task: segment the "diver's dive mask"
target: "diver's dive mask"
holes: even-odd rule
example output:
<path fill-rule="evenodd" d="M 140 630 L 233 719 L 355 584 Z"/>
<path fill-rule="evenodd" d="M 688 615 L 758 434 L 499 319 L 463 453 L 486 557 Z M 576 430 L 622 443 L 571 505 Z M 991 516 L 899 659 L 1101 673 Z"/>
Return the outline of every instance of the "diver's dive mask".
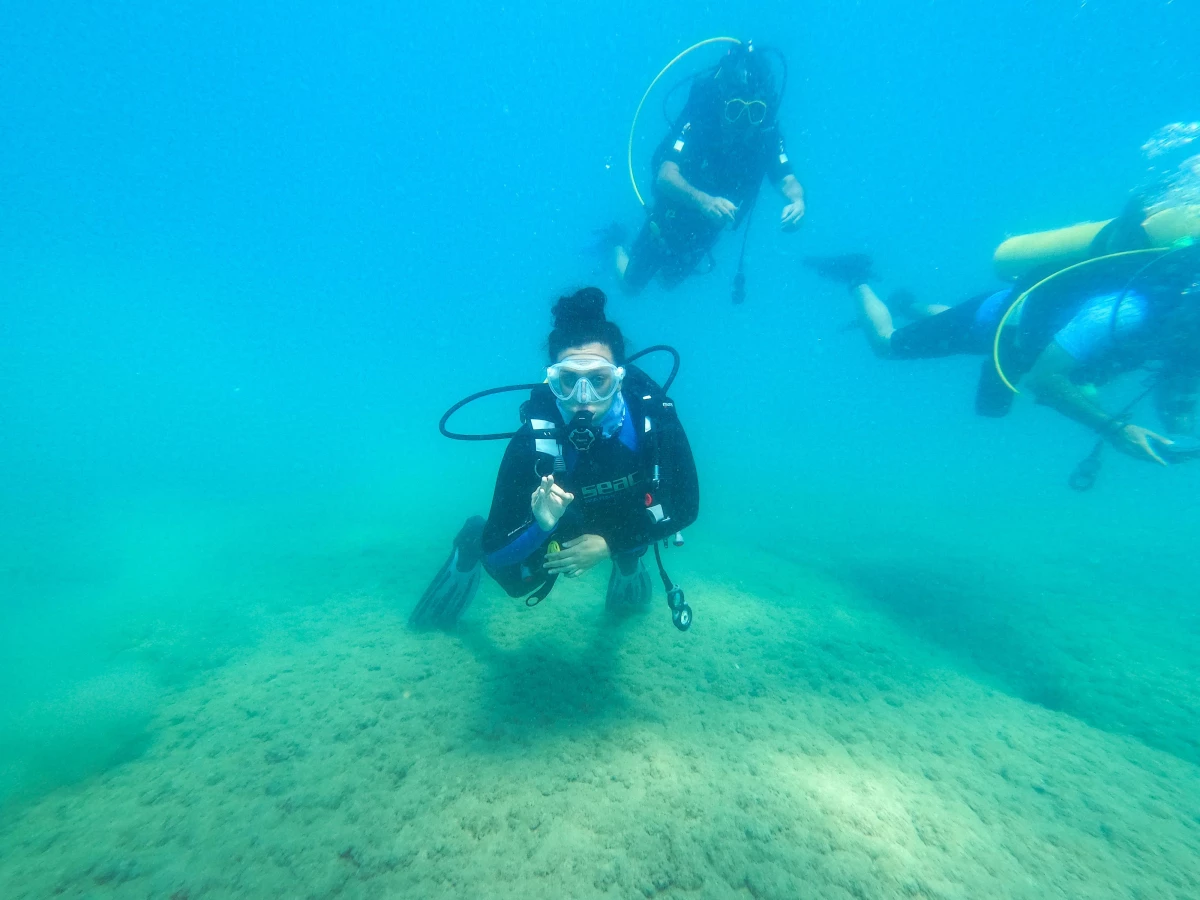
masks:
<path fill-rule="evenodd" d="M 767 104 L 760 100 L 746 100 L 739 98 L 732 98 L 725 101 L 724 108 L 724 116 L 727 123 L 733 124 L 738 122 L 744 115 L 749 124 L 755 126 L 759 125 L 765 120 L 768 109 Z"/>
<path fill-rule="evenodd" d="M 626 371 L 603 357 L 586 355 L 565 358 L 547 369 L 546 382 L 558 400 L 579 405 L 602 403 L 611 399 L 619 389 Z"/>

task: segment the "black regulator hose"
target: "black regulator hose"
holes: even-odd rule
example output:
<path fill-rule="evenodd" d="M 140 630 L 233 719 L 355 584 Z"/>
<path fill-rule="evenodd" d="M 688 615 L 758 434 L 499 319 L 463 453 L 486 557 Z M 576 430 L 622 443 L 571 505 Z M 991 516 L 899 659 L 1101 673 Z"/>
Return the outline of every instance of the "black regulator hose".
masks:
<path fill-rule="evenodd" d="M 462 408 L 479 399 L 493 395 L 515 391 L 527 392 L 539 387 L 541 383 L 527 383 L 491 388 L 474 393 L 457 402 L 444 413 L 439 421 L 439 432 L 446 438 L 463 441 L 479 441 L 508 440 L 517 435 L 517 431 L 481 434 L 469 434 L 450 431 L 446 425 L 451 417 Z M 670 372 L 662 387 L 663 393 L 667 392 L 677 376 L 681 365 L 681 356 L 674 347 L 663 344 L 648 347 L 628 357 L 627 362 L 631 362 L 657 352 L 666 352 L 671 354 L 673 362 Z"/>
<path fill-rule="evenodd" d="M 539 386 L 536 382 L 492 388 L 474 393 L 456 403 L 445 412 L 439 421 L 439 430 L 442 435 L 452 440 L 475 441 L 508 440 L 515 436 L 517 432 L 494 433 L 488 434 L 466 434 L 449 431 L 446 426 L 449 419 L 459 410 L 470 403 L 487 396 L 508 392 L 519 391 L 530 391 Z"/>

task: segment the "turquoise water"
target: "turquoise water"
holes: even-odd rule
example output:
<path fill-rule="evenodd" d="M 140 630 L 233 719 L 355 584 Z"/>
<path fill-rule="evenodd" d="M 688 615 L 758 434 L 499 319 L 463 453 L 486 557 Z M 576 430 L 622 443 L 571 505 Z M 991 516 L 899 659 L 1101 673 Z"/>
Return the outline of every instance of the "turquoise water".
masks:
<path fill-rule="evenodd" d="M 79 4 L 5 9 L 0 100 L 8 125 L 0 154 L 0 824 L 2 897 L 514 896 L 817 897 L 1192 897 L 1200 895 L 1200 616 L 1196 606 L 1199 467 L 1160 471 L 1109 455 L 1095 491 L 1079 496 L 1064 484 L 1091 437 L 1025 398 L 1002 423 L 972 415 L 976 360 L 882 363 L 842 326 L 853 316 L 843 296 L 800 266 L 805 254 L 865 250 L 874 254 L 885 284 L 948 303 L 991 286 L 990 253 L 1008 235 L 1112 216 L 1147 172 L 1139 147 L 1162 124 L 1198 119 L 1195 4 L 1153 1 L 990 6 L 880 2 L 647 7 L 302 5 L 285 14 L 219 3 L 165 10 L 141 2 L 105 10 Z M 469 391 L 538 377 L 553 297 L 588 282 L 611 291 L 610 312 L 637 346 L 670 341 L 685 360 L 674 394 L 701 467 L 702 517 L 668 561 L 697 613 L 690 633 L 675 632 L 660 595 L 646 616 L 615 624 L 603 615 L 604 572 L 591 574 L 531 611 L 488 582 L 455 635 L 412 633 L 403 624 L 464 516 L 486 509 L 501 447 L 447 443 L 435 431 L 440 412 Z M 728 302 L 738 242 L 722 243 L 714 273 L 626 299 L 583 248 L 607 221 L 639 222 L 623 163 L 629 120 L 646 83 L 677 51 L 714 34 L 749 36 L 787 52 L 792 76 L 782 120 L 810 213 L 797 237 L 768 228 L 777 201 L 767 192 L 749 240 L 746 305 Z M 515 410 L 498 399 L 467 422 L 509 423 Z M 654 101 L 637 149 L 643 162 L 662 126 Z"/>

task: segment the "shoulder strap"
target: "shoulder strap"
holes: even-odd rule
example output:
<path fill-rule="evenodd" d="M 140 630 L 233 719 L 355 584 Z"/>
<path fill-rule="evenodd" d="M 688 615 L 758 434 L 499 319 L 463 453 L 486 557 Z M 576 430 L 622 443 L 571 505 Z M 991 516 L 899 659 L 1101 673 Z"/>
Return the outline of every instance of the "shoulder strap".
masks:
<path fill-rule="evenodd" d="M 529 424 L 534 444 L 535 456 L 534 469 L 539 478 L 552 474 L 560 474 L 566 471 L 562 446 L 557 437 L 559 422 L 558 410 L 548 386 L 541 384 L 534 388 L 528 401 L 522 406 L 522 418 Z"/>
<path fill-rule="evenodd" d="M 626 365 L 627 372 L 623 391 L 631 412 L 636 413 L 642 420 L 639 425 L 639 434 L 652 434 L 657 430 L 660 420 L 667 416 L 674 416 L 674 404 L 657 383 L 647 374 L 635 365 Z"/>

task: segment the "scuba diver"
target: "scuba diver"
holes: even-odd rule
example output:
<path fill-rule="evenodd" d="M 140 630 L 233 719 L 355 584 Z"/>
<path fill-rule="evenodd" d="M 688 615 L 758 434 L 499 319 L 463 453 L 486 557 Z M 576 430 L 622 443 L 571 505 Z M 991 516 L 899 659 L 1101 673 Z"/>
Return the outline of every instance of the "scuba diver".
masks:
<path fill-rule="evenodd" d="M 1121 218 L 1008 240 L 996 253 L 997 270 L 1017 273 L 1016 285 L 980 294 L 954 306 L 920 305 L 903 292 L 888 306 L 871 287 L 871 258 L 861 254 L 808 258 L 805 263 L 821 275 L 847 286 L 869 344 L 878 356 L 894 359 L 923 359 L 965 354 L 986 356 L 976 395 L 976 412 L 998 418 L 1008 413 L 1021 377 L 1039 402 L 1096 432 L 1099 438 L 1092 454 L 1072 478 L 1072 486 L 1085 491 L 1094 481 L 1100 450 L 1106 443 L 1132 458 L 1163 465 L 1197 457 L 1195 409 L 1200 380 L 1200 247 L 1192 235 L 1200 224 L 1200 209 L 1169 209 L 1145 218 L 1139 204 L 1133 204 Z M 1152 369 L 1147 389 L 1133 402 L 1114 412 L 1100 404 L 1095 387 L 1129 371 Z M 1171 438 L 1129 420 L 1135 405 L 1153 394 L 1159 418 Z M 894 325 L 893 308 L 913 321 L 898 328 Z"/>
<path fill-rule="evenodd" d="M 547 596 L 559 576 L 575 578 L 607 559 L 612 561 L 605 608 L 617 615 L 646 608 L 653 589 L 642 557 L 652 545 L 676 628 L 688 629 L 692 611 L 663 568 L 657 543 L 673 536 L 682 545 L 681 531 L 697 519 L 699 503 L 698 479 L 690 447 L 672 401 L 666 395 L 679 362 L 662 388 L 631 362 L 661 346 L 627 357 L 622 331 L 605 316 L 606 296 L 594 286 L 560 298 L 553 309 L 554 326 L 548 338 L 549 364 L 544 383 L 491 389 L 466 398 L 443 415 L 441 430 L 448 437 L 472 440 L 510 438 L 497 478 L 489 517 L 468 519 L 453 542 L 451 555 L 410 615 L 411 626 L 451 628 L 476 595 L 482 567 L 513 597 L 527 595 L 526 604 L 533 607 Z M 532 392 L 522 408 L 522 427 L 512 434 L 462 435 L 447 431 L 446 422 L 457 409 L 482 396 L 522 388 Z"/>
<path fill-rule="evenodd" d="M 784 231 L 797 230 L 805 213 L 804 190 L 792 171 L 777 119 L 787 74 L 779 84 L 765 55 L 777 51 L 756 51 L 752 43 L 736 43 L 717 66 L 694 77 L 685 106 L 651 158 L 655 174 L 653 206 L 647 206 L 646 222 L 630 248 L 625 246 L 624 230 L 617 224 L 602 232 L 600 249 L 609 248 L 621 286 L 629 294 L 639 293 L 657 273 L 667 289 L 678 286 L 712 250 L 725 229 L 747 228 L 764 176 L 768 177 L 787 201 L 779 221 Z M 745 237 L 734 283 L 734 302 L 743 301 Z"/>

